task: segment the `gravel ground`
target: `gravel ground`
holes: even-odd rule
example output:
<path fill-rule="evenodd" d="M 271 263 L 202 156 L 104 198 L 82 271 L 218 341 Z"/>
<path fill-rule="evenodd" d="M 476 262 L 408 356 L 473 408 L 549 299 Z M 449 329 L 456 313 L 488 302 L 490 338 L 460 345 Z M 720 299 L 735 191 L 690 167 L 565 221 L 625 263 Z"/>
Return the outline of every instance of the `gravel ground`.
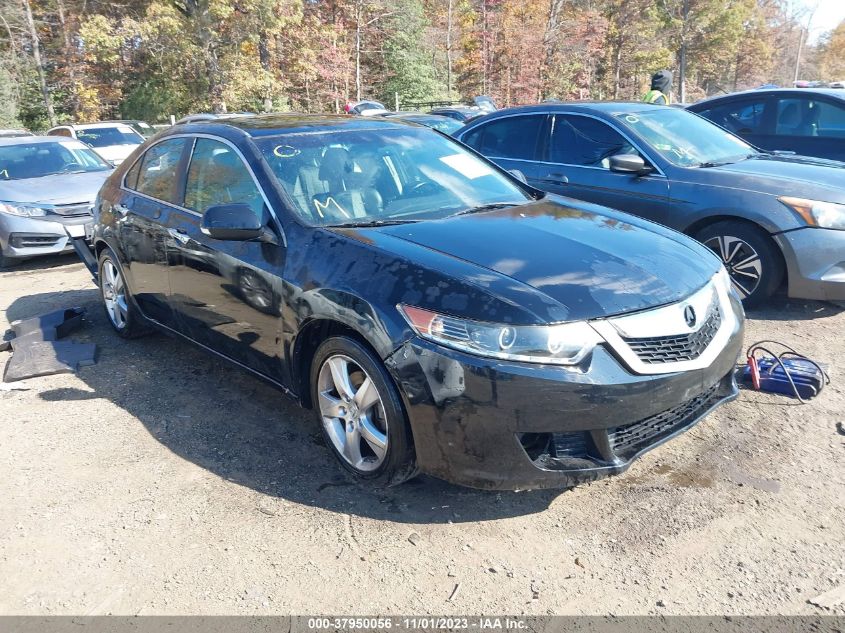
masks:
<path fill-rule="evenodd" d="M 845 614 L 845 604 L 822 610 L 808 600 L 845 584 L 845 433 L 839 360 L 845 353 L 843 310 L 828 304 L 777 299 L 768 308 L 750 314 L 747 341 L 774 337 L 832 365 L 835 382 L 807 407 L 775 396 L 746 392 L 682 436 L 642 457 L 625 475 L 561 492 L 485 493 L 457 487 L 426 477 L 390 490 L 367 490 L 345 477 L 322 442 L 313 416 L 264 383 L 185 344 L 158 334 L 125 343 L 110 331 L 87 272 L 72 256 L 31 262 L 0 274 L 0 333 L 10 321 L 77 304 L 88 309 L 88 324 L 70 338 L 98 344 L 98 363 L 78 373 L 27 380 L 27 391 L 0 391 L 0 614 L 167 614 L 342 613 L 393 614 L 453 613 L 572 614 Z"/>

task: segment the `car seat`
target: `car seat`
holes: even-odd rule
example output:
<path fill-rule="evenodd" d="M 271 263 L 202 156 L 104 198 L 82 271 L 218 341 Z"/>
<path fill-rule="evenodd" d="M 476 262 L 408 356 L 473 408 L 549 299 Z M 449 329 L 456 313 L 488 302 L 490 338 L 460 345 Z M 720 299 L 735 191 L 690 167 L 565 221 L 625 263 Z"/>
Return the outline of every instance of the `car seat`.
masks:
<path fill-rule="evenodd" d="M 320 162 L 318 170 L 318 178 L 325 192 L 315 194 L 312 198 L 313 207 L 320 220 L 326 219 L 342 222 L 366 215 L 363 196 L 360 190 L 354 188 L 353 166 L 348 150 L 341 147 L 330 147 L 325 152 Z"/>

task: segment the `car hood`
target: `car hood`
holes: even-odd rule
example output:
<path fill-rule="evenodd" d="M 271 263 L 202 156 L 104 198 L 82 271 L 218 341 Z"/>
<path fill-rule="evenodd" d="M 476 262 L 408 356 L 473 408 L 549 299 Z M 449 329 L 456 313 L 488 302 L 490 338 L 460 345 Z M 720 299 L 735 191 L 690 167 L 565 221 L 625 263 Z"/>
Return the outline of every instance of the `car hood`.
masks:
<path fill-rule="evenodd" d="M 379 234 L 379 246 L 400 252 L 413 261 L 431 262 L 443 272 L 450 273 L 449 260 L 472 264 L 477 274 L 458 273 L 471 283 L 484 285 L 486 270 L 515 281 L 549 298 L 564 308 L 554 312 L 567 315 L 565 320 L 591 319 L 646 309 L 682 300 L 703 286 L 718 271 L 720 264 L 706 249 L 681 234 L 623 214 L 591 205 L 571 206 L 549 198 L 517 207 L 419 223 L 389 226 L 364 230 Z M 431 252 L 410 252 L 401 243 Z M 455 266 L 454 271 L 465 271 L 465 266 Z M 432 260 L 431 251 L 440 257 Z"/>
<path fill-rule="evenodd" d="M 36 178 L 17 180 L 0 181 L 0 200 L 11 202 L 28 203 L 71 204 L 79 202 L 93 202 L 99 190 L 105 181 L 111 174 L 112 169 L 93 172 L 70 174 L 60 174 Z"/>
<path fill-rule="evenodd" d="M 791 196 L 816 199 L 837 203 L 845 203 L 845 163 L 817 158 L 788 155 L 763 155 L 758 157 L 701 171 L 710 171 L 728 176 L 734 181 L 737 176 L 748 176 L 737 183 L 732 181 L 731 186 L 740 186 L 745 189 L 781 196 Z"/>

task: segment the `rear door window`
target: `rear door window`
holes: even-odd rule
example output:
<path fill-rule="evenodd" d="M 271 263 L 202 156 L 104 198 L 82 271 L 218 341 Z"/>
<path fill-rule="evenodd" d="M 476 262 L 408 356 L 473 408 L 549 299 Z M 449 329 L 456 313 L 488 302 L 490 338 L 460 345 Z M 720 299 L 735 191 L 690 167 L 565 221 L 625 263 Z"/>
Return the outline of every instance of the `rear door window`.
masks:
<path fill-rule="evenodd" d="M 776 134 L 785 136 L 845 138 L 845 106 L 824 100 L 818 100 L 807 98 L 785 98 L 778 101 Z"/>
<path fill-rule="evenodd" d="M 136 183 L 134 189 L 140 193 L 173 204 L 179 204 L 177 182 L 178 168 L 186 142 L 185 138 L 176 138 L 163 141 L 154 145 L 148 149 L 141 160 Z M 128 187 L 132 184 L 127 180 L 126 184 Z"/>
<path fill-rule="evenodd" d="M 470 132 L 464 137 L 463 141 L 483 155 L 492 158 L 498 158 L 532 160 L 536 160 L 537 141 L 546 118 L 544 114 L 505 117 L 480 126 Z"/>

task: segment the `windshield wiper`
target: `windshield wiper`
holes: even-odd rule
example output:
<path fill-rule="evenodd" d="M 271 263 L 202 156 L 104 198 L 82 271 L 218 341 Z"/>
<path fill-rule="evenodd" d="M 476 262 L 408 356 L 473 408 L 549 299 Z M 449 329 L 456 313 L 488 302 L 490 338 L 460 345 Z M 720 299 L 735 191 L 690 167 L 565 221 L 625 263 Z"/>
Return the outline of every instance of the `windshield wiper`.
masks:
<path fill-rule="evenodd" d="M 696 164 L 695 166 L 699 168 L 708 168 L 717 167 L 738 162 L 753 158 L 758 154 L 745 154 L 738 156 L 730 157 L 721 161 L 707 161 Z"/>
<path fill-rule="evenodd" d="M 375 220 L 363 220 L 355 222 L 351 222 L 331 225 L 328 225 L 328 228 L 356 228 L 375 227 L 406 224 L 418 222 L 421 220 L 405 219 L 377 219 Z"/>
<path fill-rule="evenodd" d="M 448 217 L 453 217 L 491 210 L 513 207 L 518 205 L 517 203 L 497 202 L 495 203 L 490 203 L 469 208 L 455 213 Z"/>

